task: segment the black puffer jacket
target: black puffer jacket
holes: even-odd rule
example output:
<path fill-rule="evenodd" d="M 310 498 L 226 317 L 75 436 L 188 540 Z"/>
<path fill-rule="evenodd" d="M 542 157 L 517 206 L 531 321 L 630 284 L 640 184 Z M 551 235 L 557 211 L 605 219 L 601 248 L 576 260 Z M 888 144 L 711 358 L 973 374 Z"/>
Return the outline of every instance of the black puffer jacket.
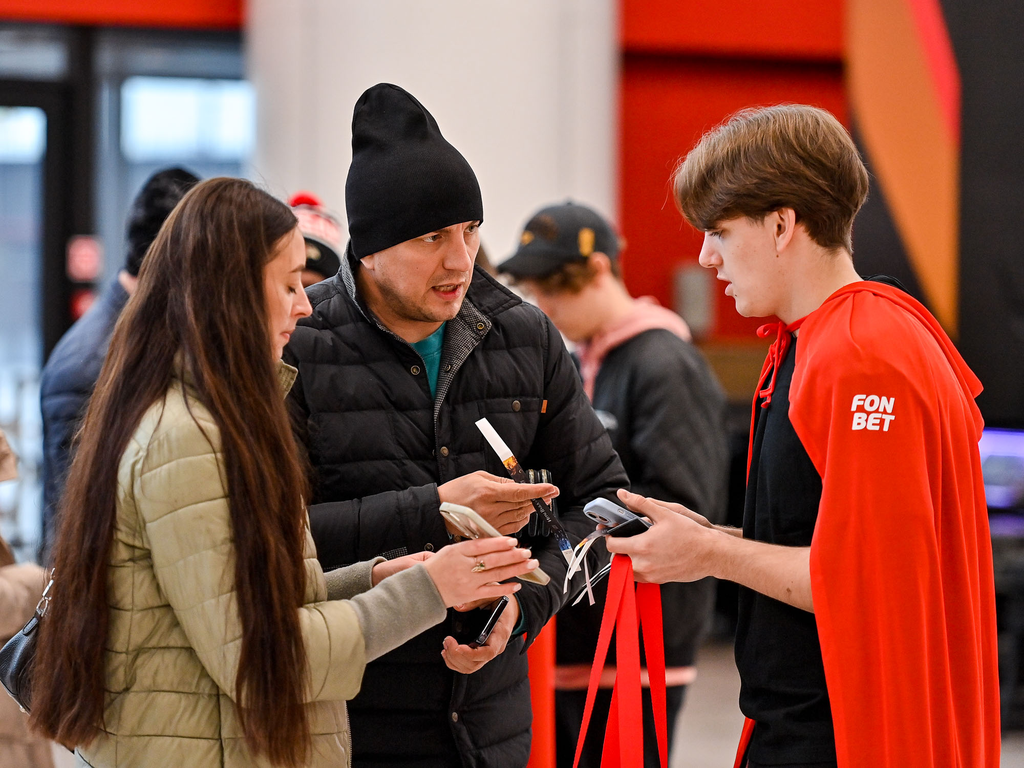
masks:
<path fill-rule="evenodd" d="M 697 348 L 663 328 L 645 331 L 607 352 L 594 382 L 594 407 L 605 424 L 636 493 L 685 505 L 717 523 L 723 521 L 726 508 L 729 453 L 725 425 L 725 395 L 707 363 Z M 693 665 L 696 648 L 710 621 L 715 588 L 710 578 L 694 583 L 672 583 L 661 586 L 666 662 L 671 668 Z M 557 658 L 559 664 L 592 663 L 600 625 L 606 584 L 602 582 L 597 606 L 581 605 L 563 610 L 558 617 Z M 614 665 L 614 647 L 607 662 Z"/>
<path fill-rule="evenodd" d="M 41 375 L 41 407 L 43 423 L 43 480 L 44 486 L 43 541 L 39 562 L 47 563 L 56 527 L 56 512 L 72 457 L 71 445 L 102 368 L 115 324 L 130 296 L 115 279 L 83 316 L 72 326 L 53 349 Z"/>
<path fill-rule="evenodd" d="M 349 261 L 338 275 L 309 289 L 314 313 L 297 327 L 284 358 L 300 371 L 291 395 L 292 411 L 318 477 L 310 521 L 320 560 L 329 569 L 382 554 L 394 555 L 442 547 L 450 541 L 438 511 L 437 485 L 481 468 L 502 477 L 506 471 L 473 423 L 485 415 L 525 467 L 550 470 L 561 492 L 558 510 L 574 544 L 593 527 L 579 507 L 597 495 L 611 496 L 627 479 L 607 435 L 582 390 L 575 368 L 554 326 L 538 311 L 477 269 L 459 315 L 447 324 L 436 400 L 431 396 L 422 360 L 411 346 L 376 323 L 357 299 Z M 469 677 L 448 671 L 439 654 L 457 616 L 453 612 L 450 623 L 434 628 L 367 667 L 360 695 L 350 705 L 354 763 L 360 766 L 406 765 L 525 766 L 530 748 L 531 712 L 524 638 L 512 640 L 503 654 Z M 553 582 L 545 588 L 524 584 L 519 596 L 529 638 L 563 605 L 562 582 L 567 567 L 553 538 L 538 535 L 534 525 L 521 532 Z"/>

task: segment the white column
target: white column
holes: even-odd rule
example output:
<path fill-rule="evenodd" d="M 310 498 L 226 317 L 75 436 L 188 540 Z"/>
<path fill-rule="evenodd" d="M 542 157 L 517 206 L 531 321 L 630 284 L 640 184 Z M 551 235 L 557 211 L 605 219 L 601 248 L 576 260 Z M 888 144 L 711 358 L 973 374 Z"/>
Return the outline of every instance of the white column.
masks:
<path fill-rule="evenodd" d="M 483 241 L 496 262 L 511 254 L 518 231 L 530 213 L 542 205 L 570 197 L 592 205 L 613 218 L 617 209 L 618 25 L 616 0 L 269 0 L 249 0 L 246 46 L 248 73 L 256 88 L 258 104 L 257 148 L 252 173 L 281 197 L 303 188 L 318 194 L 344 219 L 344 184 L 350 157 L 352 107 L 361 92 L 377 82 L 390 82 L 406 88 L 432 112 L 446 138 L 465 155 L 481 182 L 485 215 Z"/>

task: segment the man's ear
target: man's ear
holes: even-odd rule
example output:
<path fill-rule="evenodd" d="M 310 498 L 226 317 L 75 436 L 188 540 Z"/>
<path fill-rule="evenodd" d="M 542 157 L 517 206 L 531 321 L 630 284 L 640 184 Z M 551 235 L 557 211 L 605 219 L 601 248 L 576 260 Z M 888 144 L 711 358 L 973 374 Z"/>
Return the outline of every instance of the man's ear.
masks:
<path fill-rule="evenodd" d="M 781 208 L 769 214 L 770 219 L 773 229 L 773 233 L 777 253 L 782 253 L 792 242 L 795 234 L 796 220 L 795 210 L 791 208 Z"/>
<path fill-rule="evenodd" d="M 370 255 L 363 257 L 359 260 L 362 266 L 369 271 L 374 271 L 375 265 L 375 258 L 376 254 L 370 254 Z"/>

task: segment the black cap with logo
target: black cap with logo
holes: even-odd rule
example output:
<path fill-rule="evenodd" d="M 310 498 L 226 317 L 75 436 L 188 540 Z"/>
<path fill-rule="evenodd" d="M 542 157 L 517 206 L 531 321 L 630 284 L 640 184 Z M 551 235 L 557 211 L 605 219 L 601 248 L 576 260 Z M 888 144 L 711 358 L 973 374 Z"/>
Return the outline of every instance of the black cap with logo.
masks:
<path fill-rule="evenodd" d="M 498 270 L 519 279 L 544 278 L 556 272 L 569 262 L 585 262 L 595 251 L 603 253 L 613 260 L 619 253 L 619 241 L 610 223 L 598 213 L 585 206 L 568 201 L 562 204 L 546 207 L 534 214 L 524 228 L 517 252 L 497 266 Z"/>

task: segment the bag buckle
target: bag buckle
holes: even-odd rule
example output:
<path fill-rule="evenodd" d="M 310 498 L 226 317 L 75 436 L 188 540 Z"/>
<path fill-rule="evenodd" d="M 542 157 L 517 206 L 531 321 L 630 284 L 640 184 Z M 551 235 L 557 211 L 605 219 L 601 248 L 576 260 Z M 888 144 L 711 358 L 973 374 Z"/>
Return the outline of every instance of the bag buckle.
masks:
<path fill-rule="evenodd" d="M 49 607 L 51 598 L 49 594 L 54 582 L 54 576 L 55 570 L 51 568 L 49 582 L 45 588 L 35 610 L 36 614 L 41 617 L 45 615 Z"/>

